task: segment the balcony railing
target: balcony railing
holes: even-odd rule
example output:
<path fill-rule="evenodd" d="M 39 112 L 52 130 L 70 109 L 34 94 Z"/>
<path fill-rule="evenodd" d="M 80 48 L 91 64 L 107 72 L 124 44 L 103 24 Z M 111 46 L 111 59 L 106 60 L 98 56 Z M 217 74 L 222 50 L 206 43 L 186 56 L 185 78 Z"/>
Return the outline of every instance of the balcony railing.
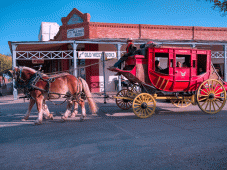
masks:
<path fill-rule="evenodd" d="M 212 51 L 211 54 L 211 58 L 224 58 L 224 51 Z"/>
<path fill-rule="evenodd" d="M 42 59 L 73 59 L 73 51 L 71 50 L 67 50 L 69 51 L 17 51 L 16 54 L 16 58 L 17 60 L 21 60 Z M 224 51 L 212 51 L 211 53 L 211 57 L 214 58 L 224 58 Z M 121 51 L 121 54 L 126 53 L 123 51 Z"/>
<path fill-rule="evenodd" d="M 34 60 L 45 59 L 73 59 L 73 51 L 71 50 L 67 50 L 69 51 L 17 51 L 16 54 L 16 59 L 19 60 L 27 60 L 36 59 Z"/>

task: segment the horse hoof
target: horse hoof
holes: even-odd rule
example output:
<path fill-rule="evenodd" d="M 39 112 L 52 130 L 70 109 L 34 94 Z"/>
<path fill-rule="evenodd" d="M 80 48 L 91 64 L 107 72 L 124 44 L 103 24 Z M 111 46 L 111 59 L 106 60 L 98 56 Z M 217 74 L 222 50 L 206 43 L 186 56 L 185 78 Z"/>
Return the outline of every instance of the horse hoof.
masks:
<path fill-rule="evenodd" d="M 54 118 L 53 119 L 53 114 L 50 114 L 49 117 L 49 119 L 53 120 Z"/>
<path fill-rule="evenodd" d="M 68 119 L 64 116 L 61 117 L 62 121 L 66 121 Z"/>
<path fill-rule="evenodd" d="M 73 114 L 69 117 L 74 118 L 76 117 L 76 114 Z"/>
<path fill-rule="evenodd" d="M 37 125 L 41 125 L 43 123 L 40 121 L 35 121 L 35 123 L 33 124 Z"/>
<path fill-rule="evenodd" d="M 80 118 L 80 122 L 84 122 L 85 120 L 85 118 Z"/>

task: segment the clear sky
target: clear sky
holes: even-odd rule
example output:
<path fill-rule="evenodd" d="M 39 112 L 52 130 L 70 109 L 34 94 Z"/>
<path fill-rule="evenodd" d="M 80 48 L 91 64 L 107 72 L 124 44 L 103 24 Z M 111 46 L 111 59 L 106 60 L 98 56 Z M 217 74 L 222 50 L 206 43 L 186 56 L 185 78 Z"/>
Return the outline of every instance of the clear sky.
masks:
<path fill-rule="evenodd" d="M 91 16 L 91 22 L 123 23 L 138 24 L 165 25 L 188 26 L 219 27 L 227 27 L 226 22 L 227 16 L 222 17 L 219 11 L 211 9 L 213 4 L 208 1 L 202 0 L 148 0 L 146 1 L 136 0 L 75 0 L 77 1 L 70 0 L 5 0 L 1 2 L 0 9 L 0 54 L 10 54 L 8 43 L 8 41 L 38 41 L 38 36 L 41 22 L 56 22 L 60 25 L 62 25 L 61 18 L 67 16 L 73 8 L 76 8 L 83 13 L 89 13 Z"/>

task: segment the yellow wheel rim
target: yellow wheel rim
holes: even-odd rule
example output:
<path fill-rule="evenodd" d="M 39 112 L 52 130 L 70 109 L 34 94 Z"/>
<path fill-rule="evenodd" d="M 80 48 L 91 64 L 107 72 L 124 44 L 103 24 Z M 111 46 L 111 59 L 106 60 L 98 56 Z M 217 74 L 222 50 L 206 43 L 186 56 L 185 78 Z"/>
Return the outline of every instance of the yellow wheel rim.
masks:
<path fill-rule="evenodd" d="M 134 113 L 137 117 L 142 118 L 147 118 L 151 116 L 155 111 L 156 106 L 156 102 L 152 95 L 151 95 L 147 93 L 142 93 L 138 95 L 134 98 L 132 106 L 133 108 Z"/>
<path fill-rule="evenodd" d="M 130 100 L 120 99 L 116 98 L 116 103 L 118 107 L 124 110 L 127 110 L 131 108 L 132 106 L 132 100 Z M 119 91 L 116 96 L 119 97 L 130 97 L 128 93 L 128 90 L 126 89 L 122 89 L 124 90 Z"/>
<path fill-rule="evenodd" d="M 210 114 L 215 114 L 222 110 L 226 102 L 226 91 L 223 85 L 220 81 L 213 79 L 209 79 L 205 81 L 199 86 L 197 93 L 197 101 L 198 105 L 203 112 Z"/>
<path fill-rule="evenodd" d="M 190 98 L 185 98 L 183 99 L 173 99 L 172 98 L 171 103 L 177 107 L 182 108 L 187 107 L 192 104 L 191 103 L 191 102 Z"/>

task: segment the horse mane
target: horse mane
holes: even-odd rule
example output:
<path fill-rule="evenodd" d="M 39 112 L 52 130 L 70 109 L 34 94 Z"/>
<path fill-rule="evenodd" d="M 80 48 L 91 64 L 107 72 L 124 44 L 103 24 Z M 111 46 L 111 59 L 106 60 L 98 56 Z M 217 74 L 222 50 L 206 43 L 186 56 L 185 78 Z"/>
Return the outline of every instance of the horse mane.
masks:
<path fill-rule="evenodd" d="M 69 74 L 68 72 L 62 72 L 58 74 L 52 74 L 50 75 L 40 72 L 41 76 L 42 76 L 46 78 L 56 78 L 61 77 L 66 75 L 70 75 Z M 23 66 L 19 66 L 20 69 L 25 69 L 35 74 L 35 73 L 38 71 L 34 69 L 29 67 Z"/>
<path fill-rule="evenodd" d="M 20 66 L 19 68 L 28 70 L 29 71 L 33 73 L 34 73 L 38 72 L 36 70 L 29 67 L 24 66 Z"/>

